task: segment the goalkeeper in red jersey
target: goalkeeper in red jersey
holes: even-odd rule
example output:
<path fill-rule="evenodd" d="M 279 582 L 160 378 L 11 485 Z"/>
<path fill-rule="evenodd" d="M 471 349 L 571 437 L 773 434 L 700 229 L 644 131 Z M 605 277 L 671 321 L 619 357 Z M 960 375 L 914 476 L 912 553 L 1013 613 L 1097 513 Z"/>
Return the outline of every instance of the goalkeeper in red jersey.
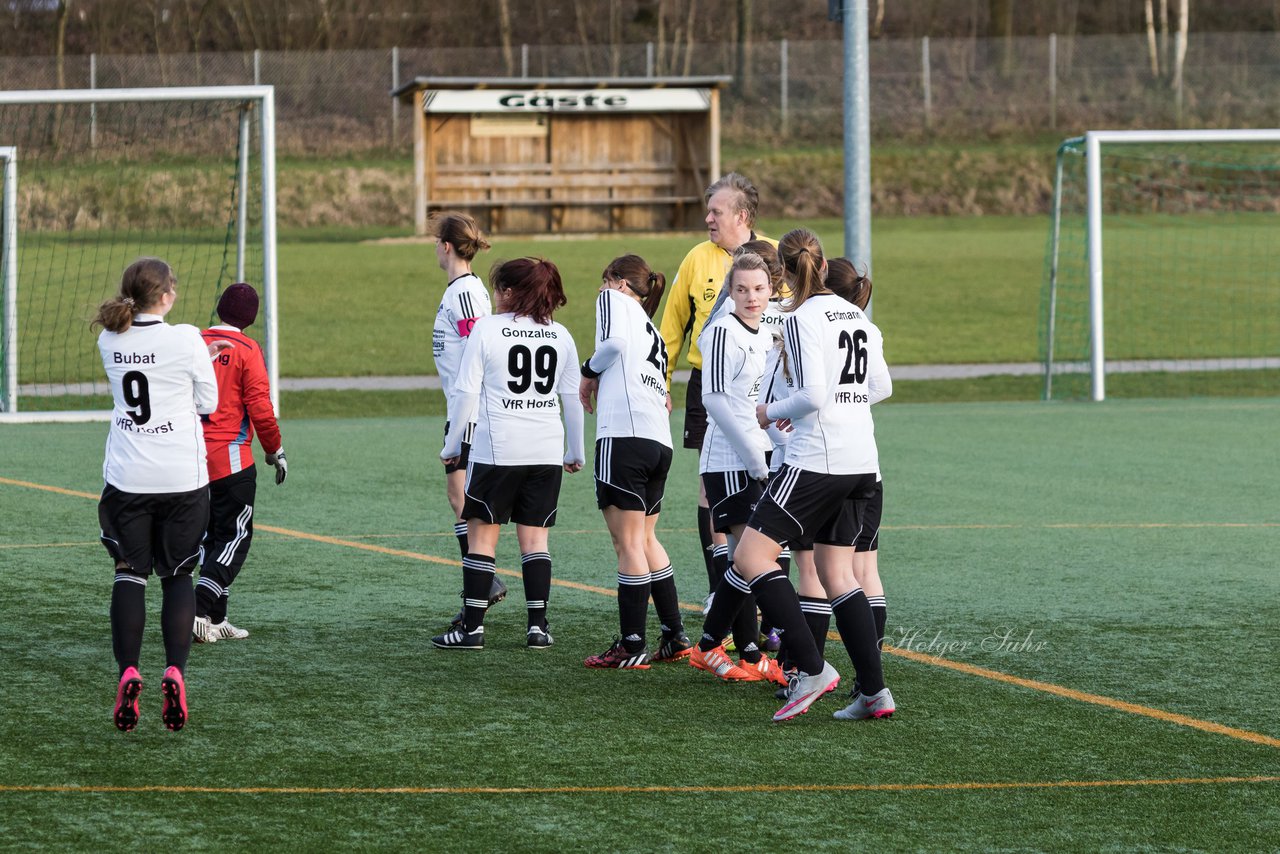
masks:
<path fill-rule="evenodd" d="M 252 450 L 252 438 L 256 429 L 268 465 L 275 466 L 275 484 L 282 484 L 287 474 L 287 464 L 271 398 L 268 374 L 260 345 L 242 332 L 256 320 L 260 297 L 251 285 L 237 282 L 224 290 L 216 309 L 221 323 L 201 333 L 206 341 L 227 340 L 235 344 L 212 360 L 219 393 L 217 410 L 203 419 L 209 478 L 210 514 L 203 545 L 202 568 L 196 586 L 196 614 L 193 632 L 196 642 L 207 643 L 248 637 L 248 632 L 230 624 L 227 619 L 229 588 L 244 564 L 252 540 L 256 471 Z"/>

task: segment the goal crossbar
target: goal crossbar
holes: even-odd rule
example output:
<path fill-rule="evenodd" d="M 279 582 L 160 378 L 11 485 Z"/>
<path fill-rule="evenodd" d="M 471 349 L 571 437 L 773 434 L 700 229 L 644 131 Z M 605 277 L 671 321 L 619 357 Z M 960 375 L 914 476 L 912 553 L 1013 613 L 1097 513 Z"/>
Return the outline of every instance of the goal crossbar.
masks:
<path fill-rule="evenodd" d="M 1178 130 L 1095 130 L 1064 142 L 1059 153 L 1054 192 L 1055 199 L 1053 230 L 1054 235 L 1049 309 L 1050 339 L 1048 362 L 1046 366 L 1046 389 L 1055 371 L 1052 353 L 1052 328 L 1056 303 L 1058 251 L 1057 241 L 1061 212 L 1057 204 L 1062 192 L 1062 150 L 1083 140 L 1086 178 L 1086 204 L 1087 262 L 1089 290 L 1091 399 L 1098 402 L 1105 399 L 1104 293 L 1103 289 L 1102 180 L 1102 145 L 1192 143 L 1280 142 L 1280 129 Z"/>
<path fill-rule="evenodd" d="M 0 91 L 0 105 L 91 104 L 139 102 L 244 101 L 256 104 L 260 112 L 259 165 L 261 176 L 262 280 L 264 348 L 274 408 L 279 412 L 279 337 L 278 333 L 275 128 L 274 87 L 269 85 L 254 86 L 169 87 L 161 88 Z M 17 403 L 17 334 L 16 325 L 17 247 L 15 193 L 9 193 L 16 183 L 16 161 L 19 154 L 14 147 L 0 147 L 0 152 L 9 152 L 4 159 L 5 179 L 5 262 L 3 266 L 6 372 L 5 407 L 0 407 L 0 422 L 46 420 L 108 420 L 111 412 L 20 413 Z M 247 170 L 247 146 L 242 145 L 238 180 L 242 213 L 237 240 L 240 260 L 244 254 L 244 192 Z M 242 122 L 240 136 L 242 143 L 248 142 L 247 124 Z M 237 275 L 243 277 L 244 272 L 242 260 L 237 263 Z"/>

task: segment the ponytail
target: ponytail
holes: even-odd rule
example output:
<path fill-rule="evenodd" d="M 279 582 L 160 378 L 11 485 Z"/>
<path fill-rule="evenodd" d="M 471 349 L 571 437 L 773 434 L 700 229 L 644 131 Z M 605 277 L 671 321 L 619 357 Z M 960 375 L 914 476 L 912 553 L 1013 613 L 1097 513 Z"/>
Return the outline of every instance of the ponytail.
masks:
<path fill-rule="evenodd" d="M 786 278 L 791 290 L 791 299 L 785 310 L 795 311 L 810 297 L 826 289 L 823 272 L 824 258 L 821 244 L 816 234 L 805 228 L 797 228 L 787 233 L 779 242 L 778 250 Z"/>
<path fill-rule="evenodd" d="M 157 306 L 162 296 L 176 287 L 177 279 L 171 267 L 160 258 L 144 257 L 134 262 L 123 272 L 117 296 L 101 303 L 91 324 L 115 333 L 122 333 L 130 328 L 135 316 Z"/>

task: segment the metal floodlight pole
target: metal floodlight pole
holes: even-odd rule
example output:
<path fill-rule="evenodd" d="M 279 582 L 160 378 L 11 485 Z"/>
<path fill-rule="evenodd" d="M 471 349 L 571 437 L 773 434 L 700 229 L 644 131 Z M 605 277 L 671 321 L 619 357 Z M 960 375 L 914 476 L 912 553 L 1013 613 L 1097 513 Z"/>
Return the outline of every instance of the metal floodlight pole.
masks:
<path fill-rule="evenodd" d="M 845 256 L 869 276 L 872 270 L 869 105 L 868 7 L 866 0 L 839 0 L 843 28 L 844 58 L 843 105 L 845 189 Z M 872 308 L 868 305 L 868 316 Z"/>

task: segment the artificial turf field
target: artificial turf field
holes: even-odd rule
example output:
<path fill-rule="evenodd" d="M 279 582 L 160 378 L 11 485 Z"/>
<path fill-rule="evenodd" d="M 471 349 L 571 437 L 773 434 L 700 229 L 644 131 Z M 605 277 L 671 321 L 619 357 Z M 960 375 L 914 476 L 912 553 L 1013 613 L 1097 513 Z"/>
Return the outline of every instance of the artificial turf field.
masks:
<path fill-rule="evenodd" d="M 1039 850 L 1266 850 L 1280 840 L 1280 587 L 1275 436 L 1280 400 L 1191 400 L 1070 404 L 882 404 L 875 409 L 887 489 L 881 565 L 889 599 L 887 677 L 900 709 L 890 721 L 849 724 L 831 719 L 843 690 L 795 721 L 776 726 L 771 688 L 722 684 L 682 664 L 638 672 L 586 671 L 580 661 L 610 643 L 616 628 L 613 556 L 587 472 L 567 477 L 550 549 L 554 560 L 550 651 L 525 650 L 519 579 L 508 574 L 514 595 L 491 611 L 484 652 L 435 651 L 428 641 L 458 606 L 459 572 L 436 452 L 440 418 L 285 421 L 291 473 L 282 488 L 260 481 L 255 546 L 232 599 L 232 621 L 251 629 L 249 640 L 194 647 L 188 670 L 191 723 L 177 735 L 160 725 L 158 585 L 152 584 L 140 727 L 119 734 L 109 720 L 116 679 L 106 618 L 112 571 L 97 538 L 95 506 L 105 425 L 0 425 L 0 634 L 5 673 L 0 731 L 0 847 L 15 849 L 386 849 L 442 851 Z M 706 584 L 694 529 L 694 455 L 678 451 L 660 532 L 674 560 L 684 602 L 699 603 Z M 519 567 L 511 534 L 499 545 L 499 569 Z M 853 676 L 845 651 L 833 640 L 828 655 L 847 680 Z"/>

